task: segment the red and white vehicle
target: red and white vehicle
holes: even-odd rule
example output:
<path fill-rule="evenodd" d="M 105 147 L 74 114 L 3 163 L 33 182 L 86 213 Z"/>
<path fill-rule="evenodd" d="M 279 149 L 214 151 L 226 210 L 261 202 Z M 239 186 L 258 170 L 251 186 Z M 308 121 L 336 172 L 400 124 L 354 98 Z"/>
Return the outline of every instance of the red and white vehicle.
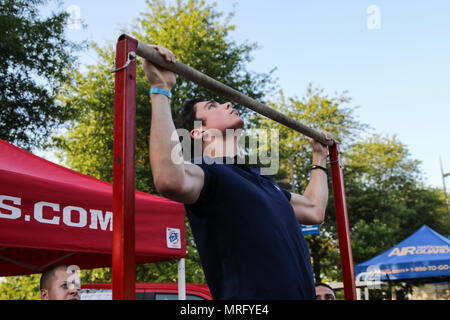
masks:
<path fill-rule="evenodd" d="M 178 283 L 136 283 L 136 300 L 178 300 Z M 111 283 L 104 283 L 102 284 L 83 284 L 81 290 L 81 300 L 112 300 L 112 287 Z M 211 294 L 207 285 L 203 284 L 196 284 L 186 283 L 186 300 L 212 300 Z"/>

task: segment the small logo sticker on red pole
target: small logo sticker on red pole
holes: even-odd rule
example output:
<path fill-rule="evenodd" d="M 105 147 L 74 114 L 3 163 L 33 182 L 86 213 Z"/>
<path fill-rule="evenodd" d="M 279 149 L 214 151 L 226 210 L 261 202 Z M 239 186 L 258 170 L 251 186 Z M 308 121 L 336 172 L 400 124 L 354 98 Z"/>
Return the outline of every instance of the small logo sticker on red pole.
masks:
<path fill-rule="evenodd" d="M 167 247 L 170 248 L 177 249 L 181 249 L 181 233 L 180 229 L 176 228 L 166 228 L 166 233 Z"/>

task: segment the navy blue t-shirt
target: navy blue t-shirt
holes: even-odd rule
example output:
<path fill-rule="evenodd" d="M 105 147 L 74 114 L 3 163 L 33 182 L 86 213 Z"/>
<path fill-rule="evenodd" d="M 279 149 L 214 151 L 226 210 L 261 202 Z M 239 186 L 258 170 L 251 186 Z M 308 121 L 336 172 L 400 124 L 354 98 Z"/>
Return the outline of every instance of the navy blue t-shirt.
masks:
<path fill-rule="evenodd" d="M 309 251 L 290 202 L 290 193 L 281 189 L 271 178 L 259 175 L 259 169 L 253 169 L 244 164 L 211 164 L 211 158 L 203 158 L 200 165 L 205 175 L 203 188 L 196 203 L 185 206 L 208 285 L 214 299 L 225 300 L 236 299 L 240 300 L 247 299 L 315 299 L 315 289 Z M 222 162 L 226 163 L 225 157 Z"/>

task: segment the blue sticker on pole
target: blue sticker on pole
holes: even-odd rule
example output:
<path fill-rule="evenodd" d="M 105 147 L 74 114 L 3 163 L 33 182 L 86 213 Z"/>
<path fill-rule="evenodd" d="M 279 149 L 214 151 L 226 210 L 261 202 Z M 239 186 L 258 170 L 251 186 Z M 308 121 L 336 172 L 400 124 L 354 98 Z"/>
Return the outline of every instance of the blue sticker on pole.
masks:
<path fill-rule="evenodd" d="M 301 227 L 302 232 L 304 236 L 310 235 L 319 234 L 319 225 L 300 225 Z"/>

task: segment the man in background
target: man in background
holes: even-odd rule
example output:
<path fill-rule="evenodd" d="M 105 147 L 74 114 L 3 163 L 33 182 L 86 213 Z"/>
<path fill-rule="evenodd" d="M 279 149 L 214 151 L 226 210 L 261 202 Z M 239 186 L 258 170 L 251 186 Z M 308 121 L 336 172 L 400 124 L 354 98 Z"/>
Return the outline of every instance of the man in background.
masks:
<path fill-rule="evenodd" d="M 323 283 L 319 283 L 317 284 L 316 285 L 316 300 L 336 300 L 336 297 L 334 291 L 330 285 Z"/>
<path fill-rule="evenodd" d="M 78 274 L 78 268 L 72 268 L 75 266 L 59 265 L 46 270 L 42 275 L 40 281 L 41 300 L 80 300 L 80 280 Z"/>

